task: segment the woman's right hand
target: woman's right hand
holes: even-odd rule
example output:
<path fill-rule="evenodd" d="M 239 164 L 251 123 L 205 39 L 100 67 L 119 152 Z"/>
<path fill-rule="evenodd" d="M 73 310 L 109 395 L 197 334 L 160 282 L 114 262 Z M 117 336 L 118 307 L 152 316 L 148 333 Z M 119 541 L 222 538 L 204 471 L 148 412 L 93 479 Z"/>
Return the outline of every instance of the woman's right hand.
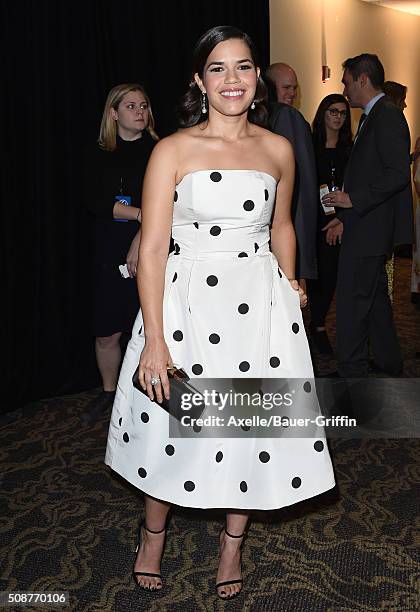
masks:
<path fill-rule="evenodd" d="M 167 373 L 167 368 L 173 365 L 169 350 L 163 338 L 146 338 L 146 342 L 140 357 L 139 370 L 139 381 L 141 386 L 147 393 L 151 401 L 155 401 L 155 395 L 158 402 L 162 402 L 163 396 L 168 400 L 170 391 Z M 153 377 L 160 380 L 156 385 L 150 384 Z"/>

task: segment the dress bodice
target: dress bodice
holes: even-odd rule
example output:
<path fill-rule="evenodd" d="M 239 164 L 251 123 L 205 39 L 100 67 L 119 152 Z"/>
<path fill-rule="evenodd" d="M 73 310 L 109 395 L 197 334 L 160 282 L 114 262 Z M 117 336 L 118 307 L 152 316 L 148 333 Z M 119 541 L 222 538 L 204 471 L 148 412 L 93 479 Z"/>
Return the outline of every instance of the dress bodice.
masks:
<path fill-rule="evenodd" d="M 268 250 L 269 234 L 269 227 L 275 200 L 277 181 L 270 175 L 264 172 L 253 170 L 199 170 L 186 174 L 177 186 L 175 194 L 172 232 L 175 244 L 175 255 L 190 257 L 204 257 L 213 254 L 244 256 L 257 253 L 259 249 Z"/>

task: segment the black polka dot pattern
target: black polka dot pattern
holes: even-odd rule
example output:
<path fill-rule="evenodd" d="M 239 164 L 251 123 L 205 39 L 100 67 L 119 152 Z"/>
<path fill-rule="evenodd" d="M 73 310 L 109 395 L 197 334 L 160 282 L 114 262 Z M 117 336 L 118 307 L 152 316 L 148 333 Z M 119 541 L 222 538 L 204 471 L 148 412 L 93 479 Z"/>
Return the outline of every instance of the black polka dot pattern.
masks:
<path fill-rule="evenodd" d="M 222 176 L 221 173 L 217 172 L 212 172 L 210 175 L 210 177 L 211 181 L 215 182 L 219 182 L 222 180 Z"/>
<path fill-rule="evenodd" d="M 263 451 L 259 453 L 259 459 L 261 463 L 268 463 L 270 459 L 270 455 L 268 452 L 264 451 Z"/>
<path fill-rule="evenodd" d="M 138 333 L 140 336 L 141 332 L 142 334 L 143 326 L 141 326 Z"/>
<path fill-rule="evenodd" d="M 299 365 L 308 357 L 302 318 L 290 293 L 287 276 L 278 266 L 275 259 L 267 266 L 269 222 L 276 189 L 274 180 L 258 172 L 255 186 L 247 173 L 209 170 L 201 171 L 183 186 L 174 186 L 174 222 L 172 248 L 166 280 L 164 317 L 165 331 L 175 363 L 182 365 L 191 377 L 191 384 L 198 387 L 210 377 L 226 372 L 230 376 L 240 378 L 254 377 L 258 379 L 251 390 L 266 399 L 265 377 L 281 377 L 286 370 L 298 377 Z M 119 425 L 116 448 L 126 465 L 126 473 L 139 489 L 148 489 L 147 482 L 156 480 L 156 474 L 166 472 L 167 476 L 153 492 L 164 496 L 165 486 L 168 500 L 182 502 L 187 507 L 210 507 L 216 496 L 221 507 L 269 507 L 270 503 L 286 506 L 312 494 L 329 482 L 328 445 L 321 428 L 311 440 L 295 437 L 287 406 L 280 411 L 283 438 L 290 437 L 291 453 L 285 458 L 281 441 L 277 445 L 255 435 L 255 427 L 250 420 L 239 425 L 239 434 L 244 440 L 256 437 L 255 444 L 242 447 L 229 440 L 200 442 L 207 435 L 206 427 L 191 422 L 185 434 L 199 450 L 197 454 L 190 452 L 186 441 L 155 425 L 159 419 L 167 416 L 144 395 L 132 392 L 131 385 L 126 393 L 118 395 L 121 406 L 114 417 L 114 425 Z M 311 377 L 298 380 L 296 389 L 307 409 L 316 395 L 315 380 Z M 268 349 L 262 346 L 261 323 L 270 320 L 263 343 Z M 127 376 L 128 384 L 136 366 L 133 354 Z M 144 340 L 143 325 L 138 345 L 141 350 Z M 215 396 L 215 411 L 222 406 L 222 395 L 218 404 Z M 170 266 L 171 256 L 182 253 Z M 237 468 L 236 473 L 228 468 L 234 463 Z"/>
<path fill-rule="evenodd" d="M 203 372 L 203 368 L 201 364 L 195 364 L 192 366 L 192 370 L 193 374 L 197 375 L 201 375 Z"/>
<path fill-rule="evenodd" d="M 254 209 L 255 205 L 253 201 L 251 200 L 246 200 L 243 205 L 244 210 L 247 211 L 251 211 Z"/>
<path fill-rule="evenodd" d="M 207 284 L 211 287 L 213 287 L 217 285 L 218 283 L 218 278 L 214 275 L 209 275 L 206 280 Z"/>

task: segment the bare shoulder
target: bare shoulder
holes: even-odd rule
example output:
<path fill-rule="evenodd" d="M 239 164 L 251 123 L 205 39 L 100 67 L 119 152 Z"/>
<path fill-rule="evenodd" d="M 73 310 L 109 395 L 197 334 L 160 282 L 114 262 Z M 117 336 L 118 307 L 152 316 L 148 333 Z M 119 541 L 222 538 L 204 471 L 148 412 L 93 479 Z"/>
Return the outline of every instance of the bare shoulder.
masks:
<path fill-rule="evenodd" d="M 264 144 L 269 150 L 276 151 L 277 154 L 283 150 L 286 155 L 292 152 L 292 147 L 288 139 L 280 135 L 274 133 L 264 128 L 259 128 L 261 132 L 261 139 Z"/>
<path fill-rule="evenodd" d="M 181 157 L 182 157 L 182 153 L 191 137 L 187 136 L 184 130 L 182 130 L 164 138 L 158 141 L 153 150 L 151 160 L 155 162 L 168 164 L 169 167 L 177 168 Z"/>
<path fill-rule="evenodd" d="M 167 136 L 159 140 L 154 147 L 153 151 L 157 151 L 160 155 L 164 154 L 168 154 L 179 146 L 179 136 L 178 132 L 168 136 Z"/>
<path fill-rule="evenodd" d="M 170 154 L 171 152 L 175 153 L 180 151 L 184 151 L 186 146 L 187 147 L 195 144 L 197 137 L 201 136 L 200 130 L 197 130 L 196 126 L 193 127 L 181 129 L 171 135 L 166 137 L 159 141 L 155 148 L 162 152 L 162 154 Z"/>

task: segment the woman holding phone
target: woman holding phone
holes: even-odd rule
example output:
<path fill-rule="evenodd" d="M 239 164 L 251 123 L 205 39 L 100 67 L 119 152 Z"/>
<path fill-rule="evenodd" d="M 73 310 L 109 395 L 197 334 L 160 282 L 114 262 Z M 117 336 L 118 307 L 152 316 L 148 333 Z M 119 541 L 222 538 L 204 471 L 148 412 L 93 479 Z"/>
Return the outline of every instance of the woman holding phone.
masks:
<path fill-rule="evenodd" d="M 322 100 L 317 110 L 312 126 L 314 150 L 317 168 L 318 183 L 319 187 L 325 186 L 330 191 L 342 188 L 345 167 L 349 157 L 352 144 L 350 109 L 347 99 L 340 94 L 330 94 Z M 325 320 L 334 295 L 337 279 L 337 272 L 340 243 L 340 234 L 332 230 L 327 232 L 323 231 L 324 226 L 335 216 L 334 208 L 325 208 L 319 201 L 318 212 L 317 252 L 318 268 L 318 278 L 314 280 L 308 280 L 307 285 L 311 314 L 310 332 L 312 341 L 319 353 L 330 356 L 333 352 L 326 330 Z"/>

